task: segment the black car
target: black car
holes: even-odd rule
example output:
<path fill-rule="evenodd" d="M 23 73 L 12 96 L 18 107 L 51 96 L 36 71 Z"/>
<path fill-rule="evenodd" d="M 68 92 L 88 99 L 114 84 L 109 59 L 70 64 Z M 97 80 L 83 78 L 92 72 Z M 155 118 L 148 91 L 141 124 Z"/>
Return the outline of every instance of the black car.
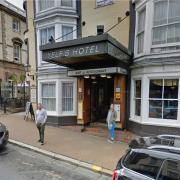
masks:
<path fill-rule="evenodd" d="M 113 174 L 112 180 L 180 180 L 180 136 L 161 135 L 159 136 L 142 138 L 134 140 L 130 143 L 130 147 L 127 152 L 125 156 L 120 159 L 115 170 Z M 135 144 L 135 147 L 132 146 Z"/>
<path fill-rule="evenodd" d="M 6 126 L 1 123 L 0 124 L 0 148 L 1 148 L 5 147 L 8 141 L 9 137 L 9 132 L 6 127 Z"/>

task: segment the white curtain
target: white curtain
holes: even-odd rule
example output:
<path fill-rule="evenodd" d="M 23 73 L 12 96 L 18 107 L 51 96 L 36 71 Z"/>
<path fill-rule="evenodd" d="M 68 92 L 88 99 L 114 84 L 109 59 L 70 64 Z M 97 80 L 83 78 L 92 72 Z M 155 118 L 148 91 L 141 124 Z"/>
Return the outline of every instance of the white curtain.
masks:
<path fill-rule="evenodd" d="M 55 37 L 55 27 L 48 27 L 50 28 L 45 28 L 41 30 L 40 31 L 40 41 L 41 45 L 45 44 L 49 42 L 49 38 L 52 36 Z"/>
<path fill-rule="evenodd" d="M 69 111 L 73 111 L 73 83 L 69 82 L 64 82 L 66 83 L 62 83 L 62 111 L 67 111 L 65 112 Z"/>
<path fill-rule="evenodd" d="M 168 13 L 167 15 L 168 11 L 168 0 L 163 0 L 161 1 L 155 1 L 154 6 L 154 26 L 165 24 L 167 24 L 167 19 Z"/>
<path fill-rule="evenodd" d="M 55 89 L 56 87 L 55 83 L 43 83 L 42 86 L 42 103 L 45 108 L 49 111 L 55 111 L 56 109 L 56 93 Z"/>
<path fill-rule="evenodd" d="M 73 0 L 61 0 L 61 5 L 63 6 L 72 7 L 73 6 L 72 3 L 73 5 L 72 1 Z"/>
<path fill-rule="evenodd" d="M 138 23 L 138 32 L 137 36 L 138 42 L 138 53 L 142 53 L 143 52 L 144 42 L 144 37 L 145 23 L 145 19 L 146 15 L 145 17 L 146 12 L 145 9 L 139 12 Z"/>
<path fill-rule="evenodd" d="M 73 32 L 73 27 L 67 26 L 62 26 L 62 34 L 63 38 L 62 39 L 63 41 L 72 40 L 73 38 L 73 34 L 72 30 Z"/>
<path fill-rule="evenodd" d="M 38 1 L 39 3 L 39 11 L 45 10 L 49 8 L 54 7 L 54 0 L 40 0 Z"/>

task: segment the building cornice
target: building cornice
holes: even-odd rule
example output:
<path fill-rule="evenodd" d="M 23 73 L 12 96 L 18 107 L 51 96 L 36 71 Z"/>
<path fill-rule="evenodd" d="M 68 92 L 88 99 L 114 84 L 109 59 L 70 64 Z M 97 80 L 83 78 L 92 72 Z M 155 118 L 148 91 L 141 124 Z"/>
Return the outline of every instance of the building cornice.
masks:
<path fill-rule="evenodd" d="M 25 22 L 26 22 L 26 20 L 25 11 L 24 13 L 21 9 L 22 12 L 20 12 L 20 9 L 10 3 L 7 3 L 7 2 L 5 3 L 0 3 L 0 10 L 2 10 L 9 14 L 19 18 L 20 19 Z M 6 3 L 8 4 L 6 6 Z M 11 7 L 12 5 L 13 9 Z"/>

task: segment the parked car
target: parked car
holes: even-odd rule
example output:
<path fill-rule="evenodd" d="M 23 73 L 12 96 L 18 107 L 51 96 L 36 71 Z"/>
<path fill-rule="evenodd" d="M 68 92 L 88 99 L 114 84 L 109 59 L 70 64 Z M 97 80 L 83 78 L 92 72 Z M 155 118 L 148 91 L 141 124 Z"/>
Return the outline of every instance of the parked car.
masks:
<path fill-rule="evenodd" d="M 1 123 L 0 124 L 0 148 L 1 148 L 5 147 L 8 141 L 9 137 L 9 131 L 8 131 L 6 126 Z"/>
<path fill-rule="evenodd" d="M 130 143 L 130 147 L 127 152 L 119 161 L 115 170 L 113 174 L 112 180 L 180 180 L 180 136 L 168 135 L 161 135 L 154 137 L 147 137 L 143 138 L 141 137 L 134 140 Z"/>

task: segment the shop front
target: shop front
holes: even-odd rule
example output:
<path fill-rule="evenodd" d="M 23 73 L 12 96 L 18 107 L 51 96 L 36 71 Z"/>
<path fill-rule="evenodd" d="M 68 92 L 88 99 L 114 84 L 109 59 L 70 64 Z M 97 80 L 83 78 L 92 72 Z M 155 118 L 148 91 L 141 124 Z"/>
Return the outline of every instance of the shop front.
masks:
<path fill-rule="evenodd" d="M 93 36 L 64 42 L 60 42 L 52 44 L 48 44 L 41 47 L 42 55 L 43 60 L 49 62 L 61 65 L 62 66 L 68 67 L 67 74 L 69 77 L 73 77 L 77 78 L 77 98 L 76 102 L 77 110 L 77 124 L 84 125 L 95 122 L 105 123 L 108 110 L 111 103 L 114 103 L 118 115 L 117 122 L 117 127 L 122 128 L 126 127 L 126 121 L 128 118 L 127 108 L 128 104 L 129 93 L 129 67 L 131 60 L 131 56 L 127 49 L 114 39 L 107 34 L 103 34 L 105 35 Z"/>

